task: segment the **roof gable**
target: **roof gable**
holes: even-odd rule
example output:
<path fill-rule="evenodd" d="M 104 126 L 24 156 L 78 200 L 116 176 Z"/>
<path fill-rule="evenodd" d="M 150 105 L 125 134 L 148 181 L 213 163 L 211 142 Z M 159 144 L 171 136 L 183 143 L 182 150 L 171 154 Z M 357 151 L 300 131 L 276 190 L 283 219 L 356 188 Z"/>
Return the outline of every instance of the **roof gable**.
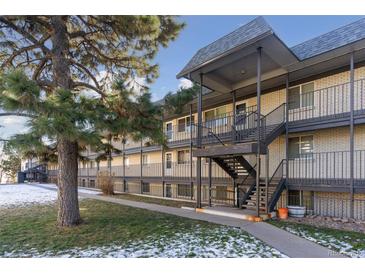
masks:
<path fill-rule="evenodd" d="M 182 70 L 179 74 L 180 75 L 188 72 L 202 64 L 219 56 L 236 47 L 248 42 L 253 39 L 268 32 L 272 32 L 272 28 L 268 25 L 264 18 L 260 16 L 230 33 L 224 36 L 210 44 L 200 49 L 196 53 Z"/>

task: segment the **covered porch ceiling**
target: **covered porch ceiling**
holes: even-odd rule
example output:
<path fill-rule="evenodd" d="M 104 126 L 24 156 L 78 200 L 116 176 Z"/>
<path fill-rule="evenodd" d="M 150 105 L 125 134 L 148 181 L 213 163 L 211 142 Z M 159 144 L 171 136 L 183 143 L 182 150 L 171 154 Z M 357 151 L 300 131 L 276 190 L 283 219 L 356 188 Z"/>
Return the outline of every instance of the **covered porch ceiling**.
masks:
<path fill-rule="evenodd" d="M 200 82 L 200 74 L 203 74 L 203 85 L 212 90 L 222 93 L 227 93 L 256 83 L 257 79 L 257 62 L 258 56 L 257 51 L 258 47 L 262 49 L 261 62 L 261 79 L 264 81 L 287 73 L 287 67 L 298 62 L 298 59 L 274 33 L 269 33 L 247 45 L 235 49 L 232 53 L 215 59 L 202 65 L 197 69 L 183 76 L 195 82 Z"/>

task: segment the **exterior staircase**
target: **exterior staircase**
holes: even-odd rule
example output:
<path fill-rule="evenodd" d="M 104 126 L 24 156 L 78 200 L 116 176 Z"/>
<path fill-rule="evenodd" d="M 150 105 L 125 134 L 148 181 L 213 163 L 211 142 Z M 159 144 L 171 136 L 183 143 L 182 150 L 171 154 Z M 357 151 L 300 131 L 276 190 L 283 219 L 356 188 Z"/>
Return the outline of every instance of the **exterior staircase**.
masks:
<path fill-rule="evenodd" d="M 256 111 L 245 116 L 245 121 L 237 120 L 232 129 L 233 134 L 227 135 L 227 133 L 220 134 L 209 129 L 206 141 L 211 141 L 208 143 L 220 143 L 224 147 L 210 147 L 199 151 L 201 157 L 206 157 L 210 158 L 222 168 L 231 178 L 235 179 L 239 190 L 238 197 L 238 207 L 246 209 L 256 210 L 258 203 L 260 211 L 273 210 L 285 186 L 285 179 L 283 175 L 285 160 L 282 161 L 268 182 L 268 188 L 266 193 L 266 181 L 261 178 L 259 186 L 259 196 L 256 186 L 256 168 L 247 159 L 247 155 L 255 155 L 259 146 L 265 148 L 259 151 L 261 154 L 265 154 L 268 145 L 285 131 L 285 111 L 286 107 L 285 103 L 276 108 L 266 115 L 260 117 L 260 128 L 257 128 L 258 115 Z M 225 139 L 229 137 L 234 144 L 227 144 Z M 260 142 L 257 141 L 259 130 L 260 130 Z M 245 147 L 245 149 L 240 150 L 238 146 Z"/>
<path fill-rule="evenodd" d="M 266 182 L 262 178 L 260 181 L 259 188 L 260 194 L 258 200 L 257 195 L 256 181 L 253 181 L 249 188 L 240 199 L 239 203 L 239 207 L 246 209 L 256 210 L 257 206 L 257 203 L 259 203 L 259 208 L 261 212 L 265 212 L 267 207 L 269 212 L 273 211 L 277 202 L 281 195 L 281 194 L 285 187 L 286 180 L 284 174 L 286 160 L 282 160 L 273 175 L 268 182 L 268 188 L 266 194 Z"/>

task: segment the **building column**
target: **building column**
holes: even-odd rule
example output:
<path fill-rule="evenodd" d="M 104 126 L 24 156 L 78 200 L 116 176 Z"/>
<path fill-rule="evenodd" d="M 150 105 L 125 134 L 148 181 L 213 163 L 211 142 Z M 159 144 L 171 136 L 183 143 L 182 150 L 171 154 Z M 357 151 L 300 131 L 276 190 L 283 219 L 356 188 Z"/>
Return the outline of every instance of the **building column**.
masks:
<path fill-rule="evenodd" d="M 236 91 L 234 91 L 236 90 L 232 91 L 232 95 L 233 111 L 232 124 L 233 130 L 231 131 L 232 133 L 232 142 L 235 143 L 236 141 L 236 126 L 235 128 L 236 124 Z"/>
<path fill-rule="evenodd" d="M 108 141 L 109 145 L 108 158 L 108 163 L 109 175 L 111 178 L 112 173 L 111 168 L 112 153 L 111 146 L 111 136 L 110 136 Z"/>
<path fill-rule="evenodd" d="M 191 191 L 190 195 L 190 199 L 193 200 L 194 198 L 194 192 L 193 173 L 193 158 L 192 154 L 193 150 L 193 126 L 194 124 L 192 112 L 192 104 L 190 104 L 190 126 L 189 124 L 190 132 L 190 141 L 189 154 L 190 160 L 189 158 L 190 164 L 190 191 Z"/>
<path fill-rule="evenodd" d="M 212 158 L 209 158 L 208 180 L 208 190 L 209 202 L 208 206 L 211 207 L 212 205 Z"/>
<path fill-rule="evenodd" d="M 89 170 L 90 161 L 89 156 L 89 147 L 87 150 L 87 159 L 88 157 L 87 166 L 87 178 L 88 188 L 90 183 Z"/>
<path fill-rule="evenodd" d="M 204 74 L 200 73 L 200 89 L 198 95 L 197 113 L 198 117 L 197 137 L 196 146 L 199 150 L 201 148 L 202 144 L 202 100 L 203 80 L 203 75 Z M 197 174 L 196 178 L 197 184 L 197 201 L 196 206 L 197 208 L 201 208 L 201 157 L 197 157 L 197 165 L 196 163 L 197 169 Z"/>
<path fill-rule="evenodd" d="M 126 192 L 126 185 L 125 168 L 125 146 L 126 140 L 124 137 L 122 140 L 122 170 L 123 186 L 123 191 Z"/>
<path fill-rule="evenodd" d="M 289 172 L 289 125 L 288 127 L 289 119 L 289 74 L 287 74 L 286 77 L 286 106 L 285 113 L 286 111 L 285 117 L 286 121 L 285 126 L 285 145 L 286 165 L 286 170 L 285 168 L 286 174 L 286 184 L 285 182 L 286 190 L 286 202 L 288 205 L 289 192 L 288 194 Z"/>
<path fill-rule="evenodd" d="M 266 213 L 269 213 L 268 202 L 269 202 L 268 197 L 269 178 L 269 150 L 267 147 L 267 152 L 265 156 L 265 201 Z"/>
<path fill-rule="evenodd" d="M 354 216 L 354 54 L 352 51 L 350 58 L 350 217 L 353 218 Z"/>
<path fill-rule="evenodd" d="M 256 164 L 257 168 L 256 173 L 256 194 L 257 198 L 256 203 L 256 215 L 259 216 L 260 214 L 260 177 L 261 165 L 260 158 L 261 150 L 260 152 L 261 142 L 261 136 L 260 132 L 261 118 L 261 54 L 262 48 L 260 47 L 258 48 L 257 49 L 257 143 Z"/>
<path fill-rule="evenodd" d="M 162 182 L 162 197 L 164 197 L 166 196 L 165 191 L 165 157 L 164 145 L 161 145 L 161 159 L 162 163 L 161 166 Z M 162 113 L 162 130 L 164 130 L 164 117 Z"/>

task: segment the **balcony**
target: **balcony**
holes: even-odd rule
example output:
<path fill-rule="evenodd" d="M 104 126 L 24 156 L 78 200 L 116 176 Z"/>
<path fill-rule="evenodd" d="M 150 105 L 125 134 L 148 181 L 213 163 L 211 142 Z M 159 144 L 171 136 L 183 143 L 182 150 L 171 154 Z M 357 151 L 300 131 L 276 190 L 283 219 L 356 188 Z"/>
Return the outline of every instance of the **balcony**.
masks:
<path fill-rule="evenodd" d="M 350 175 L 350 151 L 338 151 L 336 152 L 326 152 L 306 154 L 298 158 L 288 160 L 288 184 L 290 189 L 315 190 L 345 192 L 349 192 L 351 184 Z M 365 150 L 354 151 L 354 184 L 355 192 L 364 193 L 365 191 Z"/>
<path fill-rule="evenodd" d="M 305 93 L 290 99 L 288 118 L 290 129 L 291 132 L 315 129 L 328 127 L 348 125 L 348 120 L 350 116 L 350 82 L 341 84 Z M 354 113 L 355 123 L 365 123 L 365 79 L 361 79 L 354 82 Z"/>
<path fill-rule="evenodd" d="M 190 178 L 192 174 L 192 181 L 195 181 L 196 173 L 196 162 L 193 160 L 191 167 L 189 162 L 183 163 L 172 162 L 163 164 L 161 163 L 154 163 L 142 165 L 137 164 L 133 165 L 126 165 L 123 169 L 123 166 L 112 166 L 111 171 L 113 177 L 124 178 L 131 181 L 143 179 L 141 180 L 162 182 L 163 167 L 164 169 L 164 181 L 183 181 L 190 182 Z M 216 182 L 230 182 L 231 177 L 222 170 L 219 166 L 212 162 L 212 179 Z M 80 177 L 96 177 L 98 170 L 95 168 L 79 168 L 78 175 Z M 208 181 L 209 172 L 207 163 L 202 163 L 202 173 L 203 181 Z M 100 166 L 99 171 L 109 171 L 109 168 Z M 53 175 L 57 174 L 54 170 L 52 174 Z"/>
<path fill-rule="evenodd" d="M 234 116 L 233 112 L 228 112 L 220 115 L 216 116 L 211 119 L 207 120 L 202 123 L 203 131 L 203 138 L 209 137 L 211 131 L 222 136 L 231 136 L 232 132 L 232 127 L 234 124 Z M 197 134 L 197 124 L 190 124 L 192 125 L 180 126 L 173 126 L 169 131 L 165 128 L 164 132 L 170 147 L 176 146 L 184 144 L 189 144 L 191 137 L 194 142 Z M 256 120 L 249 114 L 255 113 L 257 108 L 255 104 L 254 106 L 247 107 L 245 111 L 240 113 L 236 113 L 236 123 L 238 127 L 245 125 L 249 125 L 252 127 L 254 126 L 252 120 Z"/>

